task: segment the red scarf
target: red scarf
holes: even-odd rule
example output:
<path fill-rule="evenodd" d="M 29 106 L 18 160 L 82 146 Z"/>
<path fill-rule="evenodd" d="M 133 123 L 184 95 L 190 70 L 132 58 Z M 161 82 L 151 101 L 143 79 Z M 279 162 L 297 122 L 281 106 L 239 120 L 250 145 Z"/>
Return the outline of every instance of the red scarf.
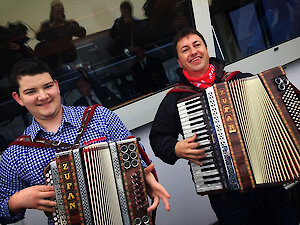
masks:
<path fill-rule="evenodd" d="M 190 83 L 197 87 L 201 89 L 204 89 L 209 87 L 214 83 L 215 79 L 215 69 L 213 65 L 211 64 L 209 64 L 209 67 L 206 73 L 200 77 L 197 78 L 189 76 L 187 72 L 184 69 L 183 72 L 184 75 Z"/>

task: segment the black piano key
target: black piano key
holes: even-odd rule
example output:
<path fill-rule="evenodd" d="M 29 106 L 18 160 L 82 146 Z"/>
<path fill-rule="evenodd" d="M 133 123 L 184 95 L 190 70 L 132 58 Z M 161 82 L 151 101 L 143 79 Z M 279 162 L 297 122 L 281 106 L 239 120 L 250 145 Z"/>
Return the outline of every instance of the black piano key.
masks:
<path fill-rule="evenodd" d="M 217 174 L 211 175 L 203 176 L 203 179 L 218 178 L 219 176 L 218 172 Z"/>
<path fill-rule="evenodd" d="M 204 184 L 210 184 L 219 183 L 221 181 L 219 180 L 212 180 L 210 181 L 204 181 Z"/>
<path fill-rule="evenodd" d="M 214 165 L 211 167 L 201 168 L 201 171 L 204 172 L 213 170 L 217 169 Z"/>
<path fill-rule="evenodd" d="M 195 129 L 192 130 L 192 133 L 199 133 L 200 134 L 204 133 L 208 133 L 208 131 L 207 126 L 205 126 Z"/>
<path fill-rule="evenodd" d="M 200 163 L 201 161 L 210 160 L 214 160 L 214 159 L 211 155 L 210 157 L 206 157 L 202 159 L 199 159 Z"/>
<path fill-rule="evenodd" d="M 202 166 L 214 165 L 214 163 L 212 162 L 208 162 L 210 163 L 203 163 Z"/>

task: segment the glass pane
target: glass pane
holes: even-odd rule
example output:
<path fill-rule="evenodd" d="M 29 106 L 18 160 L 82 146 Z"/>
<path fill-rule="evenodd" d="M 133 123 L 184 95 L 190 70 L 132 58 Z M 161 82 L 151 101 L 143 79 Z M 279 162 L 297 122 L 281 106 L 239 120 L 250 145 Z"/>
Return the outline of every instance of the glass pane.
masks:
<path fill-rule="evenodd" d="M 219 41 L 220 47 L 216 46 L 218 51 L 222 53 L 227 64 L 238 60 L 242 58 L 258 52 L 297 37 L 300 35 L 300 29 L 297 24 L 300 18 L 299 10 L 300 8 L 300 2 L 297 0 L 247 0 L 219 1 L 213 0 L 210 5 L 210 11 L 212 23 L 215 33 L 215 39 Z"/>
<path fill-rule="evenodd" d="M 4 0 L 1 3 L 0 34 L 1 65 L 0 78 L 0 108 L 1 112 L 0 123 L 1 130 L 0 135 L 1 150 L 5 149 L 7 144 L 18 136 L 31 121 L 29 114 L 11 98 L 11 91 L 8 77 L 10 69 L 17 60 L 24 58 L 33 57 L 45 61 L 52 69 L 54 77 L 60 85 L 63 105 L 84 105 L 98 102 L 111 109 L 115 108 L 162 90 L 177 82 L 177 76 L 175 72 L 177 65 L 172 46 L 172 40 L 175 33 L 184 26 L 194 26 L 190 0 L 133 0 L 129 1 L 81 0 L 44 1 L 30 0 L 25 1 L 19 0 L 12 1 Z"/>

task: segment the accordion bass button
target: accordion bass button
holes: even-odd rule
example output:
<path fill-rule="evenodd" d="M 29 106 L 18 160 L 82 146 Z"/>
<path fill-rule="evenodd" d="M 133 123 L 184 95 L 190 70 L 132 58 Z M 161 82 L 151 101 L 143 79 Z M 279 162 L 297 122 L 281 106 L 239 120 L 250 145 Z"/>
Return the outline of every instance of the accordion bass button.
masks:
<path fill-rule="evenodd" d="M 128 151 L 128 147 L 126 145 L 122 145 L 120 148 L 121 152 L 126 153 Z"/>
<path fill-rule="evenodd" d="M 130 155 L 131 158 L 133 159 L 137 158 L 137 153 L 135 152 L 131 152 Z"/>
<path fill-rule="evenodd" d="M 138 165 L 138 160 L 134 159 L 131 161 L 132 168 L 133 167 L 137 167 Z"/>
<path fill-rule="evenodd" d="M 146 215 L 142 217 L 142 222 L 146 224 L 149 223 L 149 216 Z"/>
<path fill-rule="evenodd" d="M 125 169 L 129 169 L 131 166 L 130 162 L 129 161 L 125 161 L 124 164 L 123 164 Z"/>
<path fill-rule="evenodd" d="M 128 145 L 128 148 L 130 151 L 134 151 L 136 148 L 135 144 L 132 143 Z"/>
<path fill-rule="evenodd" d="M 126 161 L 130 160 L 129 159 L 129 154 L 125 153 L 122 155 L 122 159 Z"/>
<path fill-rule="evenodd" d="M 142 220 L 140 218 L 136 218 L 134 221 L 134 224 L 137 225 L 141 225 L 142 224 Z"/>

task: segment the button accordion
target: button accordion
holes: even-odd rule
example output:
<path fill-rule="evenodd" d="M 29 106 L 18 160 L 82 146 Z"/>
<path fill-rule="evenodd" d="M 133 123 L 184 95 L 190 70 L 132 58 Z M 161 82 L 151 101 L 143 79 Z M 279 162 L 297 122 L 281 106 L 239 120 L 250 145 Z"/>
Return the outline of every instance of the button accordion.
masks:
<path fill-rule="evenodd" d="M 45 169 L 46 184 L 54 186 L 55 196 L 57 204 L 56 210 L 53 214 L 53 218 L 54 224 L 76 224 L 115 225 L 119 224 L 130 225 L 145 225 L 152 224 L 151 218 L 147 210 L 149 205 L 145 187 L 145 179 L 142 165 L 138 150 L 138 143 L 136 138 L 114 142 L 104 142 L 90 145 L 72 150 L 69 150 L 56 153 L 56 158 Z"/>
<path fill-rule="evenodd" d="M 199 149 L 205 149 L 206 158 L 201 159 L 202 166 L 190 162 L 191 170 L 197 193 L 201 195 L 231 190 L 238 190 L 242 191 L 253 188 L 258 185 L 267 184 L 282 184 L 294 182 L 299 180 L 300 166 L 300 149 L 299 145 L 300 137 L 300 106 L 299 97 L 292 85 L 287 78 L 284 71 L 280 66 L 248 78 L 216 84 L 200 93 L 179 101 L 177 105 L 183 131 L 184 138 L 190 138 L 195 132 L 197 136 L 195 142 L 199 143 Z"/>

